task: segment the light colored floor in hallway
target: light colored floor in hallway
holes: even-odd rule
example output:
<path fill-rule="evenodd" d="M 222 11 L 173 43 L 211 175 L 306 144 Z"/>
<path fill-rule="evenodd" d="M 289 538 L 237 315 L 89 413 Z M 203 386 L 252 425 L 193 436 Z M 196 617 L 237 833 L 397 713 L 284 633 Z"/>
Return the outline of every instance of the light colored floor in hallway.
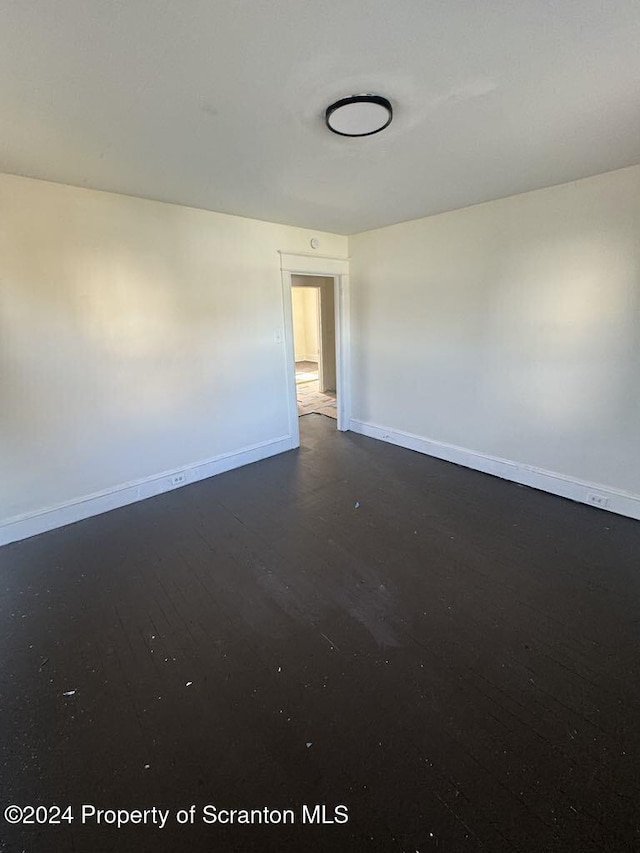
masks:
<path fill-rule="evenodd" d="M 296 382 L 298 383 L 310 381 L 318 379 L 318 363 L 310 361 L 296 361 L 295 368 Z"/>
<path fill-rule="evenodd" d="M 317 376 L 317 364 L 310 362 L 296 362 L 296 391 L 299 416 L 314 413 L 319 413 L 337 420 L 337 406 L 335 393 L 326 393 L 320 392 Z M 310 379 L 314 374 L 316 378 Z"/>

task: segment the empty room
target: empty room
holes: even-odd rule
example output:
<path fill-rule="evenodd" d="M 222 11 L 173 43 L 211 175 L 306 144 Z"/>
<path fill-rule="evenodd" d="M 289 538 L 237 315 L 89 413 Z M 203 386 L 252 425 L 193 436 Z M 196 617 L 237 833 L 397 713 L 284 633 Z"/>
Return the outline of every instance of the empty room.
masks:
<path fill-rule="evenodd" d="M 70 0 L 4 3 L 0 31 L 0 831 L 1 853 L 361 853 L 629 853 L 640 850 L 640 11 L 632 0 L 435 2 L 245 0 L 231 3 Z"/>

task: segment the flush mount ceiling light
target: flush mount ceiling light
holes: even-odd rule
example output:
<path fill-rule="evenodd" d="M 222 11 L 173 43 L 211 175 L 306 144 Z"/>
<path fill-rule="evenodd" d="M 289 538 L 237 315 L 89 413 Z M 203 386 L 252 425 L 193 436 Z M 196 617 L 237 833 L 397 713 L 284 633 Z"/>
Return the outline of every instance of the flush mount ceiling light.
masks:
<path fill-rule="evenodd" d="M 360 94 L 340 99 L 327 108 L 325 114 L 325 121 L 328 128 L 333 132 L 339 135 L 351 137 L 358 137 L 376 134 L 386 128 L 392 122 L 393 110 L 390 101 L 382 96 L 371 94 Z"/>

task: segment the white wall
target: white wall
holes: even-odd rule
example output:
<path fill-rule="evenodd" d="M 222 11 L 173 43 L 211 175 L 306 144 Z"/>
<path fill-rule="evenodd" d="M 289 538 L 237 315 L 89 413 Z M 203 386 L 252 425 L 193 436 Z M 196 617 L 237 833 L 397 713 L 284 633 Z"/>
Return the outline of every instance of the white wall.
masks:
<path fill-rule="evenodd" d="M 288 435 L 287 370 L 283 344 L 274 338 L 284 332 L 279 250 L 307 252 L 312 231 L 6 175 L 0 177 L 0 523 L 112 488 Z M 345 256 L 348 243 L 345 237 L 323 234 L 325 253 Z"/>
<path fill-rule="evenodd" d="M 353 417 L 362 424 L 373 424 L 640 495 L 640 166 L 581 181 L 356 235 L 350 239 L 352 304 Z"/>
<path fill-rule="evenodd" d="M 5 175 L 0 177 L 0 526 L 100 492 L 270 442 L 288 434 L 285 355 L 275 333 L 283 331 L 278 249 L 306 253 L 311 231 Z M 640 166 L 565 185 L 351 237 L 353 416 L 356 422 L 379 426 L 640 495 Z M 324 234 L 323 249 L 328 255 L 347 255 L 347 238 Z"/>

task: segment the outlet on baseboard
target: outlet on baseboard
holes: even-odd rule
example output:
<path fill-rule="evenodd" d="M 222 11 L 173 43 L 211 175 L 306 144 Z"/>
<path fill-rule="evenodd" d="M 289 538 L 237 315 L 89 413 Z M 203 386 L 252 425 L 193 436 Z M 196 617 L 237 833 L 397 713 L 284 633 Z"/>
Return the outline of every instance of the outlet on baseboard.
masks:
<path fill-rule="evenodd" d="M 186 472 L 180 472 L 172 475 L 170 479 L 171 485 L 175 486 L 180 485 L 186 483 Z"/>
<path fill-rule="evenodd" d="M 607 508 L 609 504 L 609 498 L 603 495 L 593 492 L 587 493 L 587 503 L 588 503 L 601 508 Z"/>

